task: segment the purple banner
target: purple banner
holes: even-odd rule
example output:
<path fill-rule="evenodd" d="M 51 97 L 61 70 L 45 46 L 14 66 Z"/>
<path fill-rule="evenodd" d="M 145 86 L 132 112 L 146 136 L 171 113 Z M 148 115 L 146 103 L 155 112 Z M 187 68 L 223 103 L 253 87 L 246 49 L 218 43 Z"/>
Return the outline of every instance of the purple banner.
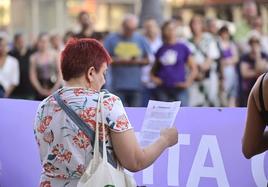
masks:
<path fill-rule="evenodd" d="M 179 131 L 179 143 L 175 146 L 164 152 L 154 165 L 141 172 L 135 174 L 136 181 L 140 185 L 145 185 L 149 187 L 171 187 L 175 186 L 186 187 L 263 187 L 267 185 L 268 167 L 268 157 L 265 153 L 250 160 L 246 160 L 241 153 L 241 143 L 245 121 L 246 113 L 246 109 L 242 108 L 181 108 L 178 114 L 175 124 Z M 0 99 L 0 187 L 37 187 L 41 170 L 38 150 L 33 133 L 33 122 L 38 103 L 39 102 L 31 101 Z M 145 111 L 145 108 L 127 108 L 127 113 L 132 124 L 137 132 L 140 130 Z"/>

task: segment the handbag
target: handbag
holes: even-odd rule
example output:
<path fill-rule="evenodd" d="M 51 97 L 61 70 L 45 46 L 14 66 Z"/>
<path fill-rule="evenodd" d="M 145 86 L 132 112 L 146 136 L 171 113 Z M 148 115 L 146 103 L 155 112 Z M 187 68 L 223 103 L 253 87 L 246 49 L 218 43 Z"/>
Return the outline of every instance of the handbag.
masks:
<path fill-rule="evenodd" d="M 100 124 L 96 123 L 96 132 L 92 131 L 86 123 L 68 106 L 62 101 L 60 97 L 57 91 L 53 96 L 60 106 L 66 113 L 84 133 L 92 137 L 94 144 L 94 152 L 93 157 L 89 165 L 79 181 L 77 187 L 135 187 L 137 186 L 134 178 L 125 173 L 123 168 L 117 163 L 112 159 L 112 155 L 107 151 L 106 144 L 101 142 L 99 139 L 99 125 Z M 103 108 L 103 104 L 102 102 L 104 93 L 100 91 L 97 107 L 96 122 L 99 122 L 99 113 Z M 103 133 L 105 130 L 104 117 L 101 111 L 101 122 Z M 106 139 L 105 133 L 103 136 L 103 141 L 104 143 Z"/>

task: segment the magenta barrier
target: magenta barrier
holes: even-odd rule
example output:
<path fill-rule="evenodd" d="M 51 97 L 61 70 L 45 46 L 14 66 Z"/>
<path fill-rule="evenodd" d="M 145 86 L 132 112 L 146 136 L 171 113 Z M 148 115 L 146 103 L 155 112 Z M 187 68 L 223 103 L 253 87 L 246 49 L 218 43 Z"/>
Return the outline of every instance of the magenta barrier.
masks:
<path fill-rule="evenodd" d="M 145 185 L 149 187 L 169 187 L 173 186 L 188 187 L 213 187 L 217 186 L 222 187 L 263 187 L 267 185 L 268 167 L 268 160 L 267 153 L 257 156 L 250 160 L 246 160 L 241 153 L 241 142 L 245 121 L 246 109 L 242 108 L 186 108 L 180 109 L 175 123 L 180 132 L 179 143 L 175 146 L 164 152 L 158 160 L 152 166 L 141 172 L 136 173 L 135 177 L 139 185 Z M 37 187 L 41 169 L 37 146 L 34 139 L 33 130 L 33 122 L 38 102 L 32 101 L 0 99 L 0 187 Z M 145 108 L 127 108 L 127 113 L 132 124 L 137 132 L 140 130 L 145 111 Z"/>

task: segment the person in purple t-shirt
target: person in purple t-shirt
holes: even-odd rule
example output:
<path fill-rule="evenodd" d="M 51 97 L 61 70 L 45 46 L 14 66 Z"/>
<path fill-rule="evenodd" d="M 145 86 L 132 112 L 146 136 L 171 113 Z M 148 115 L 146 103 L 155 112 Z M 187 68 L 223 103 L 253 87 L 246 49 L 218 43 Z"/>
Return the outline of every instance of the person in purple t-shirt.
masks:
<path fill-rule="evenodd" d="M 152 69 L 151 76 L 153 80 L 157 86 L 158 99 L 164 101 L 171 101 L 178 100 L 182 101 L 183 106 L 188 106 L 188 93 L 187 89 L 192 83 L 196 76 L 197 72 L 197 68 L 194 62 L 190 51 L 186 45 L 177 41 L 175 25 L 173 21 L 168 21 L 163 24 L 162 29 L 162 35 L 163 45 L 160 47 L 155 55 L 156 61 Z"/>
<path fill-rule="evenodd" d="M 259 35 L 253 34 L 249 39 L 248 44 L 249 42 L 250 48 L 250 52 L 249 52 L 245 54 L 241 57 L 240 68 L 241 76 L 242 80 L 241 84 L 242 88 L 242 98 L 241 105 L 246 107 L 247 103 L 249 94 L 258 77 L 263 73 L 268 71 L 268 55 L 265 53 L 261 51 L 260 39 Z"/>

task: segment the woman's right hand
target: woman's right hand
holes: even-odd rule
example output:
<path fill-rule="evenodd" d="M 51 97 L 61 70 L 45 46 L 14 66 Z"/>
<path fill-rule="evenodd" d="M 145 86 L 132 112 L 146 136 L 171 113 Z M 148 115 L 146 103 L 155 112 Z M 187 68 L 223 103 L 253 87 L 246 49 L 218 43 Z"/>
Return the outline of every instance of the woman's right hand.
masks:
<path fill-rule="evenodd" d="M 42 88 L 41 88 L 37 90 L 40 95 L 43 96 L 47 97 L 48 96 L 51 94 L 50 90 Z"/>
<path fill-rule="evenodd" d="M 151 78 L 154 83 L 158 86 L 160 86 L 164 83 L 163 82 L 159 77 L 153 76 Z"/>
<path fill-rule="evenodd" d="M 146 168 L 152 164 L 160 155 L 166 148 L 170 147 L 178 142 L 178 132 L 176 128 L 166 128 L 161 131 L 160 136 L 156 141 L 144 148 L 140 146 L 136 138 L 135 133 L 133 129 L 128 130 L 120 133 L 111 131 L 111 137 L 113 148 L 117 157 L 119 161 L 122 166 L 130 171 L 135 172 L 139 171 Z"/>
<path fill-rule="evenodd" d="M 162 130 L 161 130 L 160 134 L 160 138 L 164 138 L 163 139 L 167 144 L 168 147 L 170 147 L 176 144 L 177 144 L 178 140 L 178 130 L 174 127 L 170 128 L 166 128 Z"/>

